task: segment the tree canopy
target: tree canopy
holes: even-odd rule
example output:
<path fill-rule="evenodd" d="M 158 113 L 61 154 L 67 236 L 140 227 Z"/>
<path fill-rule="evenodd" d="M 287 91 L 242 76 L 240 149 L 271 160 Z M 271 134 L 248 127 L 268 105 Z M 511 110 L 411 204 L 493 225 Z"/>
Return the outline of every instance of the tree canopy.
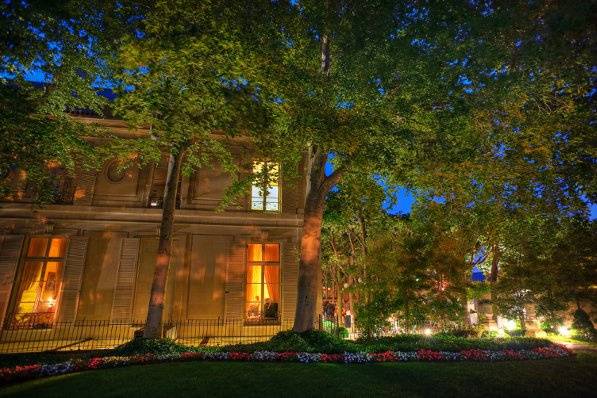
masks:
<path fill-rule="evenodd" d="M 173 1 L 63 2 L 3 2 L 1 17 L 8 30 L 3 45 L 0 127 L 6 132 L 0 160 L 3 174 L 20 167 L 32 176 L 43 176 L 48 161 L 56 160 L 71 171 L 79 158 L 94 159 L 102 150 L 112 156 L 133 152 L 139 162 L 157 162 L 165 152 L 171 157 L 171 171 L 162 227 L 161 267 L 167 269 L 179 170 L 190 172 L 217 159 L 232 173 L 237 173 L 222 138 L 241 134 L 250 137 L 260 156 L 280 163 L 285 178 L 306 173 L 307 191 L 305 201 L 295 331 L 313 328 L 321 282 L 321 235 L 327 198 L 342 197 L 351 212 L 372 212 L 380 180 L 391 187 L 400 184 L 417 192 L 421 219 L 438 218 L 438 223 L 417 221 L 411 227 L 424 242 L 426 261 L 439 260 L 437 252 L 454 243 L 455 263 L 446 264 L 446 274 L 456 274 L 479 244 L 486 246 L 497 262 L 513 230 L 525 230 L 535 216 L 563 226 L 571 217 L 588 218 L 587 204 L 595 201 L 594 145 L 595 2 L 421 1 L 206 1 Z M 92 132 L 74 123 L 64 112 L 84 108 L 101 115 L 106 106 L 135 127 L 148 128 L 148 137 L 129 142 L 114 141 L 109 148 L 92 147 L 83 138 Z M 24 79 L 31 68 L 42 70 L 49 82 L 43 91 L 32 87 Z M 97 87 L 107 84 L 118 92 L 118 100 L 112 103 L 97 95 Z M 329 195 L 332 190 L 343 185 L 348 192 Z M 233 185 L 231 195 L 242 191 L 243 184 Z M 333 163 L 333 171 L 326 174 L 326 163 Z M 31 144 L 44 150 L 30 151 Z"/>

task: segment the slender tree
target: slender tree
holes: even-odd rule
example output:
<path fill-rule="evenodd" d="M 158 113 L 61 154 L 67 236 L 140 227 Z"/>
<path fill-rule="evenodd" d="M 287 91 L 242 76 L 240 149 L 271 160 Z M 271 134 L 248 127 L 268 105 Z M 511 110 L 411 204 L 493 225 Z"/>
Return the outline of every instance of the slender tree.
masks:
<path fill-rule="evenodd" d="M 233 176 L 237 176 L 237 165 L 231 156 L 228 139 L 246 129 L 253 129 L 268 118 L 260 119 L 259 102 L 255 100 L 258 94 L 244 77 L 250 69 L 250 54 L 246 54 L 238 40 L 237 19 L 241 17 L 239 2 L 224 3 L 184 1 L 174 3 L 167 1 L 158 1 L 142 10 L 142 21 L 139 30 L 125 39 L 117 65 L 120 69 L 121 88 L 115 111 L 133 126 L 147 128 L 150 132 L 145 138 L 122 141 L 121 151 L 136 154 L 135 159 L 142 163 L 156 163 L 165 153 L 169 160 L 163 199 L 158 248 L 144 335 L 147 339 L 160 337 L 166 284 L 171 257 L 173 232 L 179 182 L 183 172 L 187 175 L 200 168 L 218 162 Z M 231 195 L 241 190 L 239 181 L 230 189 Z"/>

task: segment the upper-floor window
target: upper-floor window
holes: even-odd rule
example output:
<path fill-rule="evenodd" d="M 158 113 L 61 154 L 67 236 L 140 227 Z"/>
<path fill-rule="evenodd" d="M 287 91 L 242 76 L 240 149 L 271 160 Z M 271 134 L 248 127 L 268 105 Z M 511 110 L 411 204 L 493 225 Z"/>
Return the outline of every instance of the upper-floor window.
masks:
<path fill-rule="evenodd" d="M 14 292 L 14 299 L 13 312 L 9 327 L 14 328 L 44 328 L 51 327 L 55 318 L 58 296 L 62 279 L 67 240 L 62 237 L 49 237 L 39 236 L 30 238 L 27 250 L 23 259 L 22 268 L 19 281 Z"/>
<path fill-rule="evenodd" d="M 253 164 L 253 180 L 251 192 L 251 209 L 265 211 L 280 211 L 279 183 L 280 179 L 280 168 L 278 163 L 263 161 L 255 161 Z"/>
<path fill-rule="evenodd" d="M 247 261 L 246 288 L 245 292 L 246 296 L 246 309 L 245 318 L 247 322 L 258 322 L 277 321 L 279 317 L 280 291 L 280 246 L 276 243 L 267 243 L 265 244 L 249 244 L 247 252 L 248 256 Z"/>

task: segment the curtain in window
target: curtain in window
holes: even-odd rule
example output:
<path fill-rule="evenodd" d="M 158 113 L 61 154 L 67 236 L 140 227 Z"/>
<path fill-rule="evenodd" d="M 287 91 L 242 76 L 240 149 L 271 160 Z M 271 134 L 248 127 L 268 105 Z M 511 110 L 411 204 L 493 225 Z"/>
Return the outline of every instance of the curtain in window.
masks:
<path fill-rule="evenodd" d="M 279 271 L 278 267 L 272 266 L 264 266 L 264 278 L 265 288 L 267 292 L 266 298 L 267 297 L 271 298 L 272 302 L 279 303 L 280 296 L 279 287 Z"/>
<path fill-rule="evenodd" d="M 43 262 L 39 261 L 29 261 L 25 263 L 17 295 L 17 301 L 16 312 L 22 313 L 23 312 L 33 312 L 39 289 L 39 284 Z"/>

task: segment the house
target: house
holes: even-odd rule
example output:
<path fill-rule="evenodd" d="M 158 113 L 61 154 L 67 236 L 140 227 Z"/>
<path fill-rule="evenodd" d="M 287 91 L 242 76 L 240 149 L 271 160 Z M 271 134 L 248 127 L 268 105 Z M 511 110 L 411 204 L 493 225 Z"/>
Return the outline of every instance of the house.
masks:
<path fill-rule="evenodd" d="M 24 175 L 14 172 L 15 184 L 23 184 L 17 194 L 3 198 L 0 208 L 0 352 L 17 351 L 11 343 L 28 341 L 32 351 L 35 342 L 55 340 L 66 346 L 82 347 L 83 341 L 114 341 L 130 338 L 145 321 L 156 256 L 167 163 L 165 159 L 157 166 L 122 170 L 114 160 L 107 160 L 102 169 L 95 172 L 80 171 L 74 178 L 64 174 L 57 181 L 57 203 L 40 206 L 33 204 Z M 170 265 L 164 312 L 164 333 L 179 340 L 198 339 L 208 343 L 246 336 L 264 338 L 292 325 L 297 294 L 298 250 L 302 221 L 302 205 L 305 189 L 303 182 L 288 183 L 276 164 L 268 164 L 270 170 L 278 174 L 278 184 L 264 190 L 257 186 L 223 211 L 215 211 L 232 179 L 215 163 L 180 181 L 173 242 L 173 257 Z M 252 158 L 250 141 L 240 138 L 231 140 L 229 146 L 246 173 L 257 172 L 265 165 L 262 160 Z M 81 117 L 84 122 L 101 124 L 120 136 L 133 139 L 144 131 L 129 131 L 122 121 Z"/>

